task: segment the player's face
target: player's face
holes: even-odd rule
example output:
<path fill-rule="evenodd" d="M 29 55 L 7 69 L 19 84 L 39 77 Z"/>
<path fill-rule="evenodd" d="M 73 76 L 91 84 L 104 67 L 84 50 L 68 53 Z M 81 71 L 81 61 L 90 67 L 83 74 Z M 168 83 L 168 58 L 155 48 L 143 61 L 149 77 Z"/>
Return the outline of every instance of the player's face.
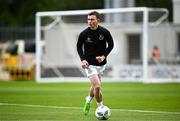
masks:
<path fill-rule="evenodd" d="M 94 15 L 88 15 L 88 16 L 87 20 L 88 18 L 88 23 L 89 27 L 93 30 L 97 28 L 98 27 L 99 19 L 96 19 L 98 18 Z"/>

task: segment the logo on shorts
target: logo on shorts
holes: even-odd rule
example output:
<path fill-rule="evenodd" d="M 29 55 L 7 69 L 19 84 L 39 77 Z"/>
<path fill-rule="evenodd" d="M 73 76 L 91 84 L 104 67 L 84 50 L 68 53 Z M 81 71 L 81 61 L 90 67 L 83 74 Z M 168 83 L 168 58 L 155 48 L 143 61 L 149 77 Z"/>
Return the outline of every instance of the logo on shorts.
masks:
<path fill-rule="evenodd" d="M 92 69 L 88 68 L 88 73 L 91 74 L 92 73 Z"/>

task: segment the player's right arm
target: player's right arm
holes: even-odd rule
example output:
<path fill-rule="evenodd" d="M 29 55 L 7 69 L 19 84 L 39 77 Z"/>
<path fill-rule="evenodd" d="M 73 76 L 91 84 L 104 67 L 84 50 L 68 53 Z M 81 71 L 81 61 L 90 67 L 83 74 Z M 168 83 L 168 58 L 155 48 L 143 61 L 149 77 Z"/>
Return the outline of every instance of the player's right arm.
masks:
<path fill-rule="evenodd" d="M 81 65 L 83 69 L 88 68 L 89 64 L 86 60 L 82 60 L 81 63 Z"/>
<path fill-rule="evenodd" d="M 89 64 L 85 59 L 83 50 L 84 40 L 84 39 L 82 32 L 79 36 L 77 44 L 77 50 L 81 60 L 81 65 L 83 69 L 88 68 Z"/>
<path fill-rule="evenodd" d="M 81 60 L 81 61 L 85 59 L 84 56 L 83 48 L 84 42 L 84 38 L 82 33 L 79 34 L 81 35 L 79 35 L 76 47 L 77 47 L 77 51 Z"/>

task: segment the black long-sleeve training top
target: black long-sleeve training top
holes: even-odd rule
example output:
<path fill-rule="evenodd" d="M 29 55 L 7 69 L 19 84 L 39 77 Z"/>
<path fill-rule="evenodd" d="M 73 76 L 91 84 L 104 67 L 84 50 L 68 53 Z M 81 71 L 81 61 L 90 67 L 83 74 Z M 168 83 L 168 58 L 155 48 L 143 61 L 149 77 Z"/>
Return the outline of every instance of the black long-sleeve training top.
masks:
<path fill-rule="evenodd" d="M 106 57 L 110 53 L 114 46 L 113 39 L 109 31 L 103 27 L 101 26 L 97 26 L 99 27 L 95 30 L 91 30 L 89 27 L 82 31 L 79 36 L 77 44 L 77 50 L 80 57 L 81 61 L 84 60 L 89 61 L 87 62 L 91 65 L 101 66 L 105 64 L 106 64 L 107 60 L 106 59 L 102 62 L 98 62 L 96 59 L 96 56 L 100 56 L 104 55 Z"/>

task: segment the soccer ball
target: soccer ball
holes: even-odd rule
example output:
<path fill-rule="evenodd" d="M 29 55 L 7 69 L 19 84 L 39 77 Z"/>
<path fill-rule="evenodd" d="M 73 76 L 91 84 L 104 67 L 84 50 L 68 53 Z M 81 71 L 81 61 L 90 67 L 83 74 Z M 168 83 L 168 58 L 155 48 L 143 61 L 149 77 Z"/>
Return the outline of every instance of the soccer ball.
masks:
<path fill-rule="evenodd" d="M 102 120 L 106 120 L 110 117 L 111 113 L 109 108 L 106 106 L 101 106 L 103 107 L 98 107 L 95 112 L 95 115 L 97 119 Z"/>

